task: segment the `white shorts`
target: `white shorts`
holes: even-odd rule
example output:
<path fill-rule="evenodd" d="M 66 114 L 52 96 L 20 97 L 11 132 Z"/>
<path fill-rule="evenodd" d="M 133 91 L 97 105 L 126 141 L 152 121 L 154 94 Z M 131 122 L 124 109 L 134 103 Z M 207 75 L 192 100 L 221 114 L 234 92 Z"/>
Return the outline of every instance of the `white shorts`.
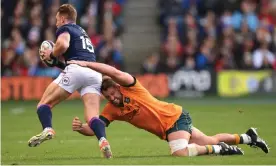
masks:
<path fill-rule="evenodd" d="M 77 90 L 80 94 L 82 96 L 87 93 L 94 93 L 100 95 L 102 95 L 101 94 L 100 90 L 102 81 L 102 77 L 101 73 L 99 73 L 89 68 L 80 66 L 75 64 L 69 64 L 63 71 L 54 81 L 54 83 L 58 84 L 59 86 L 65 90 L 70 93 L 72 93 Z"/>

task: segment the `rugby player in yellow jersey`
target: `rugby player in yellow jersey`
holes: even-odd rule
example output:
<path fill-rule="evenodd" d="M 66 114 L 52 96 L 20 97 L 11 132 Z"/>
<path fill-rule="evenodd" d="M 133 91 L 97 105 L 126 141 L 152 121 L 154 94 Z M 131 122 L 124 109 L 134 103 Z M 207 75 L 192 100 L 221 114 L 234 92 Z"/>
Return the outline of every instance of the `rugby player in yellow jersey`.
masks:
<path fill-rule="evenodd" d="M 192 121 L 189 113 L 183 110 L 182 107 L 174 104 L 161 101 L 152 96 L 134 77 L 127 73 L 116 69 L 113 67 L 101 63 L 80 61 L 69 61 L 68 64 L 77 64 L 81 66 L 90 68 L 109 77 L 102 80 L 101 92 L 109 102 L 106 105 L 99 118 L 108 126 L 113 120 L 125 121 L 139 128 L 143 129 L 155 135 L 164 140 L 167 140 L 171 150 L 171 154 L 175 156 L 192 156 L 212 154 L 231 155 L 243 155 L 243 151 L 239 148 L 231 145 L 235 144 L 247 144 L 251 146 L 256 146 L 262 149 L 267 154 L 269 150 L 265 142 L 258 135 L 255 129 L 251 128 L 244 134 L 218 134 L 214 136 L 207 136 L 199 130 L 192 126 Z M 87 124 L 83 124 L 77 117 L 75 117 L 72 124 L 73 130 L 78 132 L 84 135 L 93 136 L 94 134 Z"/>

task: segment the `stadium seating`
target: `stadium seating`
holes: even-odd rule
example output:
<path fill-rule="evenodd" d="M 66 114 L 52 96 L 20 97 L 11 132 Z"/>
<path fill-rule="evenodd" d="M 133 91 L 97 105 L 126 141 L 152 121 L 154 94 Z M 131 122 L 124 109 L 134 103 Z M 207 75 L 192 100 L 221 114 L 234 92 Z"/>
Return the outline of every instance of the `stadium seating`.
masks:
<path fill-rule="evenodd" d="M 217 0 L 210 1 L 200 0 L 174 0 L 170 1 L 164 0 L 159 0 L 160 15 L 159 16 L 159 23 L 162 28 L 161 39 L 161 53 L 160 58 L 158 58 L 159 55 L 155 53 L 146 60 L 142 67 L 143 73 L 173 72 L 180 68 L 189 69 L 214 69 L 218 71 L 225 69 L 255 70 L 266 69 L 276 69 L 276 60 L 275 55 L 276 49 L 275 45 L 276 41 L 275 34 L 275 2 L 270 0 L 264 0 L 260 1 L 248 0 L 237 1 L 227 0 L 223 1 Z M 155 61 L 151 59 L 159 59 Z M 157 58 L 152 58 L 154 56 Z"/>
<path fill-rule="evenodd" d="M 38 47 L 43 40 L 50 40 L 55 41 L 55 15 L 58 8 L 61 4 L 68 3 L 68 0 L 32 0 L 28 1 L 1 1 L 2 5 L 1 12 L 2 31 L 1 42 L 1 76 L 47 76 L 55 78 L 60 72 L 60 70 L 56 68 L 49 68 L 43 64 L 39 59 L 38 52 Z M 125 0 L 104 1 L 98 0 L 81 1 L 75 0 L 69 0 L 76 8 L 78 12 L 78 23 L 85 28 L 92 42 L 96 48 L 95 49 L 98 56 L 98 61 L 107 63 L 121 69 L 123 66 L 123 59 L 121 51 L 122 50 L 120 37 L 123 31 L 123 24 L 122 20 Z M 113 17 L 108 17 L 110 15 Z"/>

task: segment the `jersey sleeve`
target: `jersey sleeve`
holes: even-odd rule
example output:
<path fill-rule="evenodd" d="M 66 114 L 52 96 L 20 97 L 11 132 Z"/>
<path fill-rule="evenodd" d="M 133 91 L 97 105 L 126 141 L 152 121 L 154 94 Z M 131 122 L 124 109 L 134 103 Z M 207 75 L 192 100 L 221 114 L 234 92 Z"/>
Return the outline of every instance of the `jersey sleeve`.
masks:
<path fill-rule="evenodd" d="M 135 86 L 136 82 L 137 82 L 136 77 L 132 76 L 134 78 L 134 82 L 131 84 L 123 86 L 124 87 L 128 88 L 131 87 Z"/>
<path fill-rule="evenodd" d="M 61 26 L 61 27 L 57 29 L 56 33 L 56 37 L 57 39 L 59 35 L 65 32 L 68 32 L 70 35 L 70 28 L 67 26 Z"/>
<path fill-rule="evenodd" d="M 111 122 L 115 120 L 116 120 L 116 116 L 115 112 L 117 108 L 112 105 L 109 102 L 104 108 L 102 112 L 99 117 L 101 120 L 105 122 L 106 126 L 107 128 Z"/>
<path fill-rule="evenodd" d="M 130 91 L 136 93 L 141 93 L 139 94 L 147 93 L 147 91 L 137 79 L 137 78 L 133 76 L 134 80 L 135 81 L 131 84 L 127 86 L 121 86 L 121 90 L 126 91 Z"/>

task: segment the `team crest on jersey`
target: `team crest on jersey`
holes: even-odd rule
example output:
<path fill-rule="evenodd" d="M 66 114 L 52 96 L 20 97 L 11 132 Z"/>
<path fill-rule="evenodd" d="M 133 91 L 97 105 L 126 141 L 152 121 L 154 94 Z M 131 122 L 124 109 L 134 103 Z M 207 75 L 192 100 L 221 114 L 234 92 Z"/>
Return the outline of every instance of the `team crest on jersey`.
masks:
<path fill-rule="evenodd" d="M 124 102 L 128 104 L 129 102 L 130 104 L 130 98 L 126 97 L 124 98 Z"/>
<path fill-rule="evenodd" d="M 69 85 L 70 81 L 69 77 L 63 77 L 61 82 L 62 82 L 63 85 Z"/>

